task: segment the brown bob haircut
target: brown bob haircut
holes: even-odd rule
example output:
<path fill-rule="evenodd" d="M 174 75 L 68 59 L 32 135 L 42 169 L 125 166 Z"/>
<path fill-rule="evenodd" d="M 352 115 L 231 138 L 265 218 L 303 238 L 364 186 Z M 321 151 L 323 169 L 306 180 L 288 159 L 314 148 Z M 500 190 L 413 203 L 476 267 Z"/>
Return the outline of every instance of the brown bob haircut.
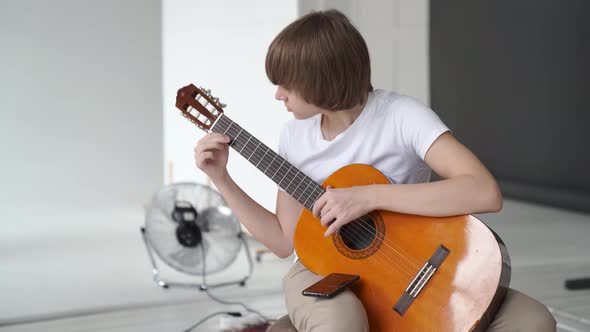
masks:
<path fill-rule="evenodd" d="M 268 78 L 274 84 L 296 93 L 307 102 L 328 110 L 340 110 L 347 109 L 366 102 L 369 92 L 373 90 L 370 79 L 370 62 L 368 49 L 362 36 L 345 15 L 335 9 L 322 12 L 312 12 L 298 19 L 289 25 L 278 34 L 270 45 L 267 53 L 265 66 Z"/>

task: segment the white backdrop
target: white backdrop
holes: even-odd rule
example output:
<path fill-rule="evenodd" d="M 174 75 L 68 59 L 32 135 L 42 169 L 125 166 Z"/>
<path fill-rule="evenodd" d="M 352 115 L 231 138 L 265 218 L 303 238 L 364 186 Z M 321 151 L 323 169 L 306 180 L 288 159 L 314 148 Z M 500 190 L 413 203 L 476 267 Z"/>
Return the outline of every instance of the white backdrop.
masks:
<path fill-rule="evenodd" d="M 192 148 L 203 133 L 179 115 L 174 106 L 176 90 L 190 82 L 208 87 L 227 104 L 227 114 L 271 147 L 276 148 L 280 126 L 291 116 L 274 97 L 275 89 L 267 80 L 264 70 L 264 58 L 268 45 L 280 30 L 298 16 L 297 8 L 338 7 L 348 13 L 367 38 L 373 62 L 374 86 L 410 93 L 427 102 L 427 0 L 371 1 L 360 7 L 360 1 L 202 1 L 175 0 L 78 1 L 0 0 L 0 151 L 1 155 L 0 236 L 1 285 L 0 320 L 56 312 L 151 301 L 169 297 L 153 285 L 149 277 L 150 271 L 138 228 L 143 222 L 142 206 L 161 185 L 167 172 L 162 167 L 168 159 L 174 164 L 172 180 L 205 182 L 205 176 L 193 166 Z M 254 198 L 270 210 L 274 210 L 276 186 L 236 153 L 231 154 L 229 168 L 238 183 Z"/>
<path fill-rule="evenodd" d="M 366 39 L 371 55 L 373 85 L 377 88 L 393 90 L 413 96 L 425 103 L 429 104 L 428 49 L 428 0 L 378 0 L 367 2 L 356 0 L 340 0 L 262 1 L 244 2 L 227 0 L 214 2 L 179 0 L 164 0 L 163 5 L 163 41 L 164 135 L 166 181 L 189 181 L 206 182 L 206 176 L 194 166 L 192 150 L 197 140 L 205 134 L 180 116 L 174 105 L 177 90 L 190 82 L 210 88 L 227 105 L 227 115 L 272 148 L 277 148 L 279 128 L 291 115 L 286 112 L 282 104 L 274 100 L 274 88 L 267 80 L 264 69 L 264 59 L 268 45 L 280 30 L 300 15 L 312 10 L 337 8 L 347 13 Z M 240 156 L 232 151 L 228 167 L 231 174 L 247 193 L 268 209 L 274 210 L 276 186 Z"/>
<path fill-rule="evenodd" d="M 424 103 L 429 104 L 430 99 L 429 88 L 429 58 L 428 54 L 429 26 L 429 0 L 373 0 L 369 1 L 355 0 L 299 0 L 299 14 L 304 14 L 312 10 L 324 10 L 332 8 L 336 8 L 344 12 L 351 20 L 359 30 L 365 39 L 370 52 L 372 75 L 372 82 L 374 87 L 394 91 L 412 96 Z"/>
<path fill-rule="evenodd" d="M 0 260 L 0 321 L 9 318 L 132 302 L 150 292 L 149 271 L 138 228 L 143 221 L 143 205 L 163 183 L 161 44 L 161 4 L 159 0 L 106 0 L 100 1 L 80 0 L 2 0 L 0 4 Z"/>
<path fill-rule="evenodd" d="M 208 88 L 227 105 L 225 111 L 228 116 L 270 147 L 276 149 L 280 127 L 291 116 L 285 109 L 282 103 L 274 99 L 275 88 L 266 77 L 264 63 L 267 48 L 274 37 L 297 16 L 297 2 L 293 0 L 285 1 L 214 1 L 164 0 L 163 5 L 163 55 L 164 139 L 167 181 L 196 181 L 205 184 L 206 176 L 194 166 L 193 146 L 205 133 L 180 116 L 180 111 L 174 107 L 177 90 L 191 82 Z M 256 200 L 271 211 L 275 209 L 276 186 L 232 149 L 228 165 L 229 172 L 239 185 Z"/>

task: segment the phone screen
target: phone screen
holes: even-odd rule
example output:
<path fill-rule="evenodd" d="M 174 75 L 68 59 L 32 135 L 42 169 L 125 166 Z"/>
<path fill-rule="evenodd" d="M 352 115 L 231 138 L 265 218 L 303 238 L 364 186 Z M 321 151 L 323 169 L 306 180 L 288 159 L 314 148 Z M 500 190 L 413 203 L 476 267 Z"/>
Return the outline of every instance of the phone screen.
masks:
<path fill-rule="evenodd" d="M 331 298 L 338 294 L 351 284 L 360 279 L 359 275 L 350 275 L 346 274 L 332 273 L 309 287 L 302 291 L 302 294 L 306 296 L 314 296 L 318 297 Z"/>

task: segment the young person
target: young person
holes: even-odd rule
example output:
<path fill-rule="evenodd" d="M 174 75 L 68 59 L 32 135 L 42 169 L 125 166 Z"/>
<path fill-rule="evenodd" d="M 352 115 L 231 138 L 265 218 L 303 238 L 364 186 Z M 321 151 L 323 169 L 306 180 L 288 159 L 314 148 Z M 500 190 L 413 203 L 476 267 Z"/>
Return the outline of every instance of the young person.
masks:
<path fill-rule="evenodd" d="M 270 46 L 266 57 L 266 72 L 271 82 L 277 86 L 275 97 L 296 117 L 284 126 L 280 137 L 279 154 L 318 183 L 343 166 L 355 163 L 372 165 L 387 176 L 392 184 L 329 189 L 314 204 L 313 213 L 326 228 L 325 236 L 331 235 L 340 227 L 373 210 L 386 210 L 425 216 L 447 216 L 500 211 L 502 207 L 502 196 L 494 178 L 473 153 L 455 139 L 449 130 L 431 109 L 410 97 L 374 89 L 371 84 L 369 54 L 364 40 L 358 31 L 341 12 L 331 11 L 310 13 L 296 20 L 279 33 Z M 211 133 L 200 139 L 194 150 L 197 167 L 210 177 L 240 221 L 255 237 L 280 257 L 288 257 L 294 250 L 294 230 L 302 206 L 280 188 L 277 194 L 276 212 L 272 213 L 257 203 L 239 188 L 227 172 L 229 136 Z M 321 279 L 297 261 L 284 278 L 284 286 L 287 308 L 292 325 L 286 330 L 299 331 L 369 331 L 365 309 L 353 292 L 347 290 L 329 301 L 301 296 L 301 290 Z M 510 288 L 496 317 L 482 317 L 490 324 L 489 331 L 555 331 L 555 321 L 544 305 Z M 442 177 L 441 181 L 429 182 L 431 169 Z"/>

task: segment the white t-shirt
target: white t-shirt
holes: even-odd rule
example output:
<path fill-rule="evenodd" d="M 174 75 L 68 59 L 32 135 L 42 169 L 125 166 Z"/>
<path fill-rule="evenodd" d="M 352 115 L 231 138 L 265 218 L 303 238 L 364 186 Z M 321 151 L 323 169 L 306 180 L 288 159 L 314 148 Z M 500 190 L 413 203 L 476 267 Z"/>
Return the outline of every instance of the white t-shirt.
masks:
<path fill-rule="evenodd" d="M 368 100 L 363 110 L 350 127 L 330 141 L 324 139 L 320 128 L 321 114 L 302 120 L 292 119 L 286 122 L 282 129 L 279 144 L 279 154 L 297 168 L 320 184 L 330 175 L 341 167 L 356 163 L 371 165 L 387 176 L 392 183 L 421 183 L 430 181 L 431 170 L 424 161 L 425 155 L 431 145 L 438 137 L 449 129 L 429 107 L 410 97 L 380 90 L 375 90 L 369 94 Z"/>

